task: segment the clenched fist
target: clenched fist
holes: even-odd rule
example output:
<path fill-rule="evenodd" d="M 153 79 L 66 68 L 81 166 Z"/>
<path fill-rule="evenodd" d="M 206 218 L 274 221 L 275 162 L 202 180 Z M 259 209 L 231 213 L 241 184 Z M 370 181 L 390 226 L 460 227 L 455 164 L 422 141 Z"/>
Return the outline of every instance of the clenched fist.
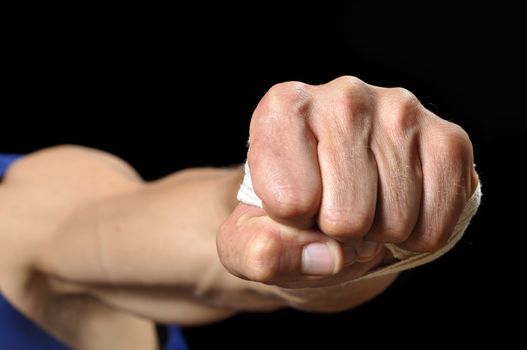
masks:
<path fill-rule="evenodd" d="M 263 209 L 241 203 L 224 224 L 217 239 L 220 258 L 230 272 L 242 278 L 286 287 L 327 286 L 354 279 L 391 259 L 382 243 L 391 243 L 412 252 L 432 252 L 441 248 L 451 235 L 465 205 L 477 186 L 477 178 L 473 169 L 473 153 L 469 137 L 461 127 L 440 118 L 424 108 L 413 94 L 403 88 L 384 88 L 373 86 L 353 77 L 341 77 L 326 84 L 317 86 L 296 82 L 282 83 L 271 88 L 256 108 L 251 123 L 248 159 L 254 191 L 262 201 Z"/>

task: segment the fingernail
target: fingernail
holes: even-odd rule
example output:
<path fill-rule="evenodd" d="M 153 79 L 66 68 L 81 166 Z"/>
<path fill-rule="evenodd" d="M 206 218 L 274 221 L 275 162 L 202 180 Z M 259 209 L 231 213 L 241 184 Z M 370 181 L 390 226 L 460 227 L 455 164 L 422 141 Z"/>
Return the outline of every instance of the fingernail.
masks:
<path fill-rule="evenodd" d="M 344 247 L 343 245 L 344 261 L 344 266 L 347 266 L 351 264 L 356 261 L 357 256 L 355 247 L 350 245 L 345 245 Z"/>
<path fill-rule="evenodd" d="M 363 260 L 366 259 L 370 259 L 374 257 L 380 247 L 380 244 L 376 242 L 370 241 L 363 241 L 362 245 L 359 256 L 360 255 L 359 259 Z"/>
<path fill-rule="evenodd" d="M 335 260 L 331 251 L 328 245 L 323 243 L 312 243 L 304 247 L 302 255 L 302 273 L 306 274 L 317 275 L 328 275 L 334 273 L 335 264 Z"/>

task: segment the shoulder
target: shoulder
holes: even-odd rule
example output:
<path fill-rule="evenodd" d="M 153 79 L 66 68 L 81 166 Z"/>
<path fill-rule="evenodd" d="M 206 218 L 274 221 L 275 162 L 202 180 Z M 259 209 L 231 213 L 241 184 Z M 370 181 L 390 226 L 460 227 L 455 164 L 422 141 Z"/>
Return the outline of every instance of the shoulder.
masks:
<path fill-rule="evenodd" d="M 42 179 L 42 176 L 52 176 L 70 174 L 78 175 L 84 171 L 88 171 L 89 173 L 100 172 L 107 174 L 114 173 L 133 182 L 141 182 L 142 180 L 140 176 L 137 172 L 129 163 L 115 155 L 104 151 L 82 146 L 74 145 L 59 145 L 40 150 L 27 155 L 12 164 L 5 175 L 5 181 L 10 182 L 15 178 L 27 181 Z"/>

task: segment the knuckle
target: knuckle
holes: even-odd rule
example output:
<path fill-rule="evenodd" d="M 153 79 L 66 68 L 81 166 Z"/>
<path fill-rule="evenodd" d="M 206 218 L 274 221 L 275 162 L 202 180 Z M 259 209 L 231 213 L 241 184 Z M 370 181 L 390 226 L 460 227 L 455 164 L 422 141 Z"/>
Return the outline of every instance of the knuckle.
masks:
<path fill-rule="evenodd" d="M 411 244 L 410 250 L 421 253 L 434 252 L 438 250 L 444 246 L 446 242 L 448 236 L 438 231 L 429 231 L 426 233 L 420 234 L 417 239 L 414 240 Z"/>
<path fill-rule="evenodd" d="M 271 232 L 258 232 L 249 243 L 245 260 L 247 268 L 246 277 L 251 280 L 266 283 L 271 283 L 278 277 L 280 265 L 281 242 L 279 237 Z"/>
<path fill-rule="evenodd" d="M 316 209 L 316 201 L 313 194 L 308 191 L 298 191 L 292 187 L 282 187 L 275 187 L 271 188 L 270 195 L 264 197 L 265 208 L 271 211 L 275 215 L 282 218 L 294 218 L 306 215 L 313 214 Z"/>
<path fill-rule="evenodd" d="M 291 81 L 277 84 L 270 88 L 266 95 L 264 96 L 263 103 L 270 111 L 281 114 L 289 113 L 290 114 L 305 114 L 309 106 L 309 100 L 308 85 L 304 83 L 295 81 Z"/>
<path fill-rule="evenodd" d="M 437 250 L 441 247 L 438 240 L 428 237 L 426 238 L 420 239 L 416 241 L 412 244 L 413 248 L 412 250 L 418 252 L 425 253 L 429 252 L 433 252 Z"/>
<path fill-rule="evenodd" d="M 383 118 L 389 129 L 392 133 L 399 134 L 403 133 L 404 134 L 415 128 L 418 122 L 419 111 L 421 107 L 421 105 L 416 96 L 408 90 L 404 88 L 391 88 L 389 91 L 389 100 L 387 113 L 384 114 L 385 118 Z"/>
<path fill-rule="evenodd" d="M 472 152 L 472 146 L 468 135 L 465 130 L 460 127 L 460 126 L 456 124 L 450 123 L 447 134 L 448 140 L 447 144 L 448 148 L 448 153 L 456 153 L 461 155 L 465 155 Z"/>
<path fill-rule="evenodd" d="M 386 223 L 382 224 L 380 231 L 382 238 L 383 242 L 388 243 L 402 243 L 407 239 L 411 232 L 411 225 L 408 216 L 409 215 L 401 214 L 392 219 Z"/>
<path fill-rule="evenodd" d="M 412 92 L 405 88 L 401 87 L 396 87 L 389 89 L 391 93 L 391 94 L 396 101 L 402 106 L 407 107 L 415 107 L 415 106 L 420 104 L 418 99 L 417 98 Z"/>
<path fill-rule="evenodd" d="M 359 89 L 363 89 L 367 85 L 362 80 L 354 76 L 346 75 L 337 78 L 332 81 L 331 83 L 335 84 L 340 87 L 341 87 L 342 90 L 351 89 L 355 90 Z"/>
<path fill-rule="evenodd" d="M 372 218 L 369 213 L 362 213 L 354 211 L 344 210 L 335 210 L 325 210 L 321 216 L 320 225 L 323 232 L 327 235 L 341 241 L 345 241 L 350 239 L 364 237 L 371 227 Z"/>
<path fill-rule="evenodd" d="M 373 108 L 373 99 L 368 89 L 366 84 L 359 79 L 351 76 L 345 76 L 336 79 L 337 89 L 334 90 L 334 96 L 337 106 L 341 106 L 348 113 L 344 113 L 352 122 L 357 119 L 361 120 L 367 112 Z"/>
<path fill-rule="evenodd" d="M 463 166 L 465 169 L 465 165 L 472 162 L 472 146 L 468 135 L 462 128 L 457 125 L 449 122 L 446 127 L 441 129 L 440 133 L 436 137 L 434 141 L 436 151 L 439 158 L 448 160 L 448 164 L 454 164 L 458 166 Z"/>

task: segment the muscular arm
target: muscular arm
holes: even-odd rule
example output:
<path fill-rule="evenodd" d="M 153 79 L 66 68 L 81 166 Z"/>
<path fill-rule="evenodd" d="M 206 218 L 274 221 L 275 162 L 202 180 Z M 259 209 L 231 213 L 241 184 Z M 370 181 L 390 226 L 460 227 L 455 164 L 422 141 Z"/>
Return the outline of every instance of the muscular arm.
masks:
<path fill-rule="evenodd" d="M 159 321 L 189 324 L 208 322 L 233 313 L 227 308 L 210 307 L 206 298 L 197 294 L 197 287 L 203 278 L 212 274 L 216 277 L 221 277 L 215 251 L 214 232 L 227 214 L 230 199 L 215 187 L 225 188 L 236 174 L 228 170 L 197 169 L 182 172 L 149 184 L 140 184 L 134 190 L 92 203 L 80 209 L 66 221 L 37 260 L 36 267 L 53 278 L 56 286 L 62 288 L 73 282 L 89 293 L 108 303 Z"/>
<path fill-rule="evenodd" d="M 378 88 L 351 77 L 343 77 L 324 85 L 314 86 L 297 83 L 282 84 L 270 90 L 256 109 L 251 125 L 251 146 L 248 157 L 254 181 L 254 191 L 261 199 L 263 208 L 236 203 L 235 195 L 242 178 L 241 169 L 194 169 L 182 171 L 155 182 L 146 183 L 124 162 L 103 152 L 75 147 L 61 147 L 39 152 L 15 164 L 0 189 L 1 224 L 0 279 L 3 293 L 17 306 L 44 326 L 48 325 L 45 311 L 49 301 L 77 296 L 88 297 L 98 305 L 157 321 L 196 324 L 214 321 L 243 310 L 268 310 L 288 306 L 306 310 L 327 312 L 345 310 L 370 299 L 385 289 L 395 279 L 394 275 L 358 280 L 368 272 L 392 259 L 384 244 L 394 244 L 410 252 L 427 253 L 438 251 L 448 240 L 476 184 L 471 143 L 463 129 L 430 113 L 407 90 Z"/>
<path fill-rule="evenodd" d="M 7 283 L 4 291 L 11 300 L 35 318 L 46 318 L 35 314 L 36 307 L 23 307 L 38 294 L 40 299 L 45 294 L 67 298 L 73 295 L 85 295 L 110 306 L 161 322 L 172 322 L 185 325 L 206 323 L 227 317 L 240 310 L 268 310 L 294 304 L 298 298 L 285 297 L 279 288 L 243 280 L 228 273 L 220 262 L 216 250 L 216 233 L 221 224 L 229 215 L 236 204 L 235 195 L 241 180 L 241 169 L 197 169 L 181 171 L 155 182 L 145 183 L 123 162 L 102 152 L 75 147 L 60 147 L 39 152 L 14 165 L 1 189 L 15 191 L 23 184 L 28 190 L 33 185 L 46 192 L 46 211 L 51 206 L 58 215 L 50 217 L 49 229 L 42 231 L 40 243 L 26 253 L 30 280 L 45 277 L 39 287 L 25 290 L 10 288 L 17 283 Z M 367 300 L 384 288 L 391 279 L 365 283 L 355 286 L 356 292 L 346 296 L 335 294 L 330 299 L 322 289 L 316 302 L 311 295 L 311 304 L 320 303 L 319 310 L 342 309 Z M 35 198 L 26 198 L 25 203 L 35 206 L 44 206 Z M 32 216 L 38 210 L 33 207 Z"/>

